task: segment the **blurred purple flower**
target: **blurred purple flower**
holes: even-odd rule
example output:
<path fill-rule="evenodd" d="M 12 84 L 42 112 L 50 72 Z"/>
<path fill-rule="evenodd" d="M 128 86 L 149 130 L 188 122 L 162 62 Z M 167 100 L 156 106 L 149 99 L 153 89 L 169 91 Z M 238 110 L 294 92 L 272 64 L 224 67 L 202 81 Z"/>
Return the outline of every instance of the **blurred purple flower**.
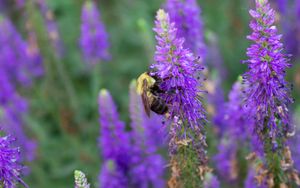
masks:
<path fill-rule="evenodd" d="M 204 41 L 203 27 L 203 23 L 201 19 L 201 11 L 198 5 L 196 0 L 167 0 L 165 7 L 170 16 L 171 22 L 174 22 L 177 29 L 177 37 L 185 39 L 183 46 L 193 52 L 196 56 L 200 56 L 203 60 L 206 55 L 206 49 Z"/>
<path fill-rule="evenodd" d="M 220 188 L 220 183 L 217 177 L 211 174 L 208 174 L 204 182 L 204 188 Z"/>
<path fill-rule="evenodd" d="M 96 4 L 92 1 L 86 1 L 83 6 L 82 8 L 81 25 L 81 31 L 80 44 L 84 58 L 88 63 L 95 64 L 101 61 L 110 59 L 110 55 L 108 51 L 109 45 L 108 39 L 108 35 L 105 30 L 105 28 L 102 22 L 101 21 L 99 10 L 97 8 Z"/>
<path fill-rule="evenodd" d="M 163 179 L 164 173 L 164 167 L 165 165 L 162 156 L 158 155 L 157 151 L 162 144 L 156 145 L 158 140 L 162 142 L 162 133 L 158 132 L 162 127 L 161 123 L 161 119 L 156 116 L 149 117 L 145 114 L 141 98 L 136 91 L 136 83 L 132 82 L 130 86 L 130 104 L 131 126 L 132 128 L 131 137 L 133 141 L 132 166 L 130 176 L 133 177 L 133 187 L 147 188 L 151 185 L 158 188 L 161 187 L 166 187 Z"/>
<path fill-rule="evenodd" d="M 129 137 L 125 130 L 125 123 L 120 120 L 118 114 L 117 109 L 112 99 L 112 98 L 107 90 L 101 90 L 99 96 L 99 107 L 100 121 L 101 129 L 99 141 L 99 146 L 102 150 L 102 155 L 105 161 L 106 160 L 112 159 L 116 161 L 117 165 L 123 168 L 123 170 L 128 170 L 128 165 L 130 161 L 130 149 L 131 149 Z"/>
<path fill-rule="evenodd" d="M 226 69 L 222 55 L 220 51 L 219 42 L 219 38 L 216 34 L 212 32 L 208 32 L 207 36 L 208 40 L 207 51 L 207 58 L 208 66 L 212 68 L 214 70 L 216 70 L 217 78 L 218 82 L 222 83 L 222 81 L 226 80 L 228 75 L 228 70 Z"/>
<path fill-rule="evenodd" d="M 142 104 L 137 100 L 141 97 L 135 93 L 135 88 L 131 84 L 130 103 L 130 108 L 132 123 L 132 132 L 125 132 L 125 124 L 119 120 L 119 119 L 116 107 L 109 93 L 105 90 L 101 90 L 99 97 L 99 107 L 101 130 L 101 136 L 99 139 L 99 146 L 102 150 L 102 154 L 104 158 L 104 165 L 99 176 L 101 187 L 137 187 L 146 188 L 151 186 L 158 187 L 164 187 L 163 174 L 164 176 L 164 161 L 162 157 L 157 154 L 158 146 L 156 144 L 155 138 L 159 138 L 159 136 L 153 134 L 152 126 L 159 126 L 159 124 L 155 125 L 150 125 L 142 109 Z"/>
<path fill-rule="evenodd" d="M 35 60 L 28 51 L 28 45 L 21 37 L 12 24 L 8 19 L 1 17 L 0 20 L 0 28 L 3 30 L 0 33 L 0 54 L 0 101 L 1 111 L 0 122 L 4 129 L 11 134 L 12 134 L 17 138 L 17 142 L 21 149 L 22 160 L 32 161 L 35 156 L 36 143 L 27 137 L 24 131 L 24 121 L 23 119 L 27 112 L 27 101 L 18 94 L 17 87 L 20 86 L 26 87 L 31 85 L 33 77 L 41 75 L 43 71 L 41 62 Z"/>
<path fill-rule="evenodd" d="M 261 184 L 263 185 L 259 185 L 258 186 L 257 181 L 255 178 L 255 170 L 251 168 L 249 168 L 248 174 L 245 180 L 244 184 L 244 188 L 268 188 L 266 187 L 268 186 L 263 183 Z"/>
<path fill-rule="evenodd" d="M 238 81 L 233 85 L 232 89 L 229 94 L 229 100 L 226 104 L 225 106 L 225 110 L 224 121 L 226 122 L 227 126 L 227 130 L 234 138 L 234 140 L 243 141 L 247 140 L 246 139 L 248 135 L 249 137 L 249 128 L 247 127 L 253 127 L 254 125 L 253 119 L 250 119 L 249 116 L 251 113 L 250 109 L 245 107 L 243 104 L 244 95 L 243 92 L 242 84 Z"/>
<path fill-rule="evenodd" d="M 143 137 L 143 139 L 148 143 L 146 144 L 152 147 L 148 148 L 152 151 L 158 150 L 157 149 L 165 146 L 164 139 L 166 134 L 165 128 L 163 124 L 164 121 L 162 116 L 152 113 L 150 117 L 147 116 L 144 110 L 144 106 L 140 95 L 137 94 L 136 89 L 136 83 L 134 80 L 130 85 L 130 99 L 129 104 L 130 102 L 129 108 L 131 120 L 131 126 L 138 130 L 141 130 L 145 134 L 138 137 Z"/>
<path fill-rule="evenodd" d="M 288 144 L 290 148 L 292 155 L 292 157 L 294 161 L 294 166 L 297 171 L 300 172 L 300 118 L 299 113 L 300 111 L 299 111 L 295 113 L 294 112 L 293 121 L 295 125 L 294 131 L 295 135 L 294 135 L 288 140 Z"/>
<path fill-rule="evenodd" d="M 0 50 L 1 54 L 0 59 L 0 63 L 1 69 L 5 71 L 5 72 L 9 72 L 8 76 L 9 76 L 10 81 L 18 83 L 24 86 L 28 86 L 32 83 L 32 78 L 36 76 L 40 76 L 41 72 L 42 66 L 41 64 L 36 64 L 28 53 L 28 44 L 24 41 L 11 22 L 11 21 L 4 17 L 0 16 L 0 27 L 2 31 L 0 34 L 0 43 L 3 45 L 0 45 Z"/>
<path fill-rule="evenodd" d="M 254 116 L 255 118 L 256 124 L 255 131 L 263 138 L 262 132 L 265 127 L 267 127 L 269 131 L 268 135 L 272 140 L 274 142 L 276 138 L 283 136 L 282 134 L 288 130 L 290 122 L 289 119 L 288 106 L 292 101 L 290 94 L 290 89 L 287 82 L 285 80 L 285 70 L 290 67 L 287 56 L 283 52 L 283 46 L 280 40 L 282 35 L 277 35 L 277 30 L 275 26 L 273 26 L 275 19 L 275 12 L 271 9 L 267 0 L 256 0 L 256 10 L 250 10 L 250 14 L 254 18 L 249 25 L 254 32 L 246 38 L 255 42 L 248 48 L 247 55 L 250 59 L 244 62 L 248 64 L 249 69 L 244 76 L 245 82 L 247 86 L 245 99 L 247 105 L 255 110 Z M 278 123 L 282 124 L 283 129 L 282 131 Z M 276 147 L 276 142 L 273 146 Z"/>
<path fill-rule="evenodd" d="M 113 185 L 123 185 L 123 179 L 127 180 L 127 176 L 131 162 L 131 156 L 132 150 L 130 145 L 129 134 L 125 130 L 125 125 L 119 118 L 117 110 L 112 98 L 107 90 L 101 90 L 99 96 L 99 109 L 101 130 L 100 134 L 99 143 L 99 148 L 101 148 L 104 163 L 105 163 L 100 172 L 99 180 L 101 187 L 113 187 Z M 123 176 L 116 179 L 118 174 L 119 175 Z M 113 161 L 111 162 L 105 162 L 107 161 Z M 114 165 L 109 165 L 112 163 Z"/>
<path fill-rule="evenodd" d="M 254 179 L 255 174 L 254 170 L 250 169 L 248 173 L 247 177 L 244 183 L 245 184 L 244 187 L 247 188 L 257 188 L 257 183 L 255 181 L 255 177 Z"/>
<path fill-rule="evenodd" d="M 20 183 L 27 187 L 21 178 L 21 173 L 23 169 L 22 165 L 19 163 L 20 159 L 20 153 L 19 148 L 13 146 L 15 140 L 13 139 L 9 136 L 0 136 L 0 187 L 4 186 L 6 188 L 15 188 L 17 183 Z"/>
<path fill-rule="evenodd" d="M 220 144 L 218 146 L 218 153 L 214 156 L 213 160 L 215 161 L 217 171 L 223 179 L 230 181 L 236 180 L 238 177 L 238 173 L 236 168 L 237 162 L 237 152 L 238 148 L 236 140 L 229 138 L 233 135 L 229 135 L 228 137 L 223 137 Z"/>
<path fill-rule="evenodd" d="M 284 15 L 286 13 L 286 9 L 288 4 L 288 0 L 277 0 L 277 4 L 279 12 Z"/>
<path fill-rule="evenodd" d="M 99 176 L 100 188 L 127 188 L 129 187 L 129 183 L 127 178 L 126 175 L 122 169 L 119 169 L 119 167 L 115 162 L 114 160 L 107 160 L 103 165 Z"/>
<path fill-rule="evenodd" d="M 207 110 L 210 115 L 211 113 L 213 125 L 217 128 L 216 131 L 219 134 L 217 135 L 221 135 L 226 132 L 225 131 L 226 127 L 224 119 L 225 100 L 224 93 L 221 82 L 222 81 L 218 78 L 213 78 L 213 76 L 211 73 L 211 78 L 205 82 L 206 89 L 208 93 L 207 94 L 207 105 L 208 103 Z"/>

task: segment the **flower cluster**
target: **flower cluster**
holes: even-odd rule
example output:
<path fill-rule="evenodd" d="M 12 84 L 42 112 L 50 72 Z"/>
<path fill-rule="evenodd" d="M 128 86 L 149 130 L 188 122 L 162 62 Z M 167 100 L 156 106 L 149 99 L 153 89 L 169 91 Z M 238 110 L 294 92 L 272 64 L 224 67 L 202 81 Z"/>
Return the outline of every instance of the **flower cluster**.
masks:
<path fill-rule="evenodd" d="M 146 188 L 150 185 L 157 188 L 164 187 L 164 179 L 163 181 L 164 170 L 162 166 L 164 166 L 164 161 L 162 157 L 158 153 L 157 155 L 158 146 L 161 146 L 163 142 L 162 133 L 162 122 L 160 118 L 153 114 L 153 116 L 149 118 L 144 111 L 143 104 L 141 98 L 136 91 L 136 83 L 132 82 L 130 86 L 130 107 L 131 125 L 132 129 L 131 136 L 133 143 L 132 150 L 133 154 L 132 163 L 133 168 L 131 171 L 131 176 L 135 177 L 133 183 L 134 187 L 142 187 Z M 160 141 L 161 143 L 157 145 L 157 141 Z"/>
<path fill-rule="evenodd" d="M 292 100 L 290 97 L 290 89 L 288 84 L 285 80 L 285 70 L 290 67 L 287 56 L 283 52 L 283 46 L 280 40 L 282 35 L 278 35 L 276 27 L 273 25 L 275 20 L 275 12 L 270 7 L 267 0 L 256 0 L 256 10 L 250 10 L 250 14 L 254 18 L 249 25 L 254 32 L 246 38 L 255 42 L 248 48 L 247 53 L 249 60 L 244 62 L 248 64 L 249 70 L 244 75 L 246 86 L 246 94 L 245 99 L 248 107 L 255 109 L 256 132 L 261 135 L 266 128 L 269 130 L 268 137 L 272 138 L 274 143 L 277 137 L 282 137 L 284 133 L 288 131 L 290 122 L 289 117 L 288 107 Z M 274 146 L 276 149 L 276 142 Z"/>
<path fill-rule="evenodd" d="M 206 178 L 204 182 L 204 188 L 220 188 L 220 183 L 217 177 L 211 174 L 207 174 Z"/>
<path fill-rule="evenodd" d="M 83 54 L 84 59 L 89 63 L 94 64 L 95 64 L 102 60 L 108 60 L 110 57 L 108 50 L 109 45 L 108 40 L 108 36 L 105 30 L 105 28 L 101 21 L 100 16 L 100 14 L 97 8 L 95 3 L 92 1 L 86 1 L 82 9 L 82 16 L 81 31 L 80 44 Z"/>
<path fill-rule="evenodd" d="M 159 93 L 159 97 L 167 103 L 168 107 L 168 114 L 166 115 L 169 131 L 169 151 L 171 158 L 171 162 L 172 176 L 168 182 L 169 186 L 186 186 L 191 187 L 203 184 L 202 180 L 205 174 L 208 170 L 207 166 L 207 160 L 205 148 L 206 144 L 206 138 L 202 131 L 203 125 L 206 118 L 205 111 L 203 107 L 199 95 L 200 91 L 200 71 L 204 69 L 199 62 L 199 59 L 194 56 L 189 50 L 184 47 L 184 38 L 178 38 L 175 23 L 171 21 L 168 14 L 162 10 L 159 10 L 156 17 L 155 28 L 157 44 L 154 58 L 155 62 L 150 68 L 150 74 L 161 80 L 157 85 L 163 92 Z M 185 177 L 192 176 L 194 178 L 185 179 Z M 199 177 L 194 175 L 199 173 Z M 185 156 L 189 156 L 188 160 Z"/>
<path fill-rule="evenodd" d="M 18 144 L 22 149 L 22 159 L 31 161 L 34 157 L 35 153 L 36 144 L 25 135 L 23 117 L 27 112 L 27 101 L 18 94 L 17 87 L 20 86 L 27 87 L 31 85 L 33 77 L 40 76 L 43 72 L 41 61 L 36 61 L 36 53 L 34 56 L 30 51 L 30 46 L 22 39 L 20 34 L 16 30 L 12 23 L 7 18 L 1 17 L 0 20 L 0 28 L 4 31 L 0 33 L 0 42 L 4 45 L 0 45 L 0 95 L 0 107 L 1 111 L 0 120 L 1 125 L 3 125 L 3 129 L 14 135 L 17 139 Z"/>
<path fill-rule="evenodd" d="M 196 55 L 204 59 L 206 54 L 205 46 L 203 36 L 203 23 L 200 16 L 201 12 L 200 8 L 197 4 L 197 0 L 167 0 L 165 7 L 170 16 L 171 22 L 174 22 L 178 30 L 177 33 L 177 37 L 186 39 L 183 46 L 191 51 Z"/>
<path fill-rule="evenodd" d="M 16 183 L 19 182 L 26 186 L 20 177 L 23 168 L 19 163 L 20 157 L 20 153 L 19 148 L 13 147 L 13 145 L 14 139 L 13 139 L 9 136 L 1 136 L 0 139 L 0 186 L 3 187 L 8 188 L 12 188 L 16 187 Z"/>
<path fill-rule="evenodd" d="M 156 187 L 164 187 L 163 177 L 164 173 L 164 162 L 161 156 L 157 154 L 157 147 L 155 144 L 155 138 L 162 139 L 153 133 L 153 127 L 160 125 L 151 124 L 149 123 L 155 121 L 149 121 L 143 111 L 143 107 L 140 98 L 137 94 L 135 88 L 135 84 L 131 84 L 131 97 L 130 107 L 132 123 L 132 132 L 125 131 L 125 124 L 119 120 L 119 119 L 116 107 L 109 93 L 105 90 L 101 90 L 99 97 L 99 107 L 101 130 L 101 136 L 99 140 L 99 144 L 102 149 L 102 153 L 104 160 L 104 165 L 102 168 L 99 178 L 102 187 L 144 187 L 146 188 L 152 185 Z"/>
<path fill-rule="evenodd" d="M 199 121 L 205 119 L 205 114 L 199 96 L 200 91 L 199 88 L 199 83 L 197 79 L 198 74 L 204 68 L 197 62 L 198 60 L 191 52 L 183 47 L 184 39 L 177 37 L 177 30 L 175 27 L 175 23 L 171 23 L 169 16 L 163 10 L 159 10 L 157 14 L 154 31 L 156 32 L 157 45 L 154 60 L 157 62 L 151 66 L 151 73 L 164 81 L 160 83 L 160 88 L 165 92 L 161 95 L 162 99 L 166 101 L 167 104 L 172 104 L 169 109 L 170 117 L 173 118 L 176 116 L 182 121 L 186 121 L 187 125 L 195 129 L 199 129 Z"/>

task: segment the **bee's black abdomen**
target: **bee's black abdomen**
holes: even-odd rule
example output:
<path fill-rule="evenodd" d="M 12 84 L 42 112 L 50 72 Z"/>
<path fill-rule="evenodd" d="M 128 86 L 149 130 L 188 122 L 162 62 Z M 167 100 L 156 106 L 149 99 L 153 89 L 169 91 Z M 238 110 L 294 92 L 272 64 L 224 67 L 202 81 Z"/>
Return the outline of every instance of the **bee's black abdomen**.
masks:
<path fill-rule="evenodd" d="M 159 98 L 155 98 L 152 103 L 151 106 L 151 110 L 156 113 L 162 115 L 166 113 L 168 111 L 168 107 L 167 106 L 163 100 Z"/>

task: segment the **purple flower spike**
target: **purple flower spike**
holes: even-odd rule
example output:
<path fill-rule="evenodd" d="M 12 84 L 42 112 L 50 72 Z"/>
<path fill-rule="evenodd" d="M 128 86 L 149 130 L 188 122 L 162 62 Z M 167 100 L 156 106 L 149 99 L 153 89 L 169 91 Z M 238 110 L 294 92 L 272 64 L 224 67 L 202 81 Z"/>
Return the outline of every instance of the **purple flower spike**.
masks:
<path fill-rule="evenodd" d="M 117 164 L 116 164 L 114 160 L 109 160 L 104 163 L 99 176 L 100 188 L 128 188 L 128 180 L 125 175 L 121 168 L 120 170 Z"/>
<path fill-rule="evenodd" d="M 203 125 L 206 118 L 205 112 L 199 97 L 200 89 L 200 71 L 204 69 L 199 62 L 199 59 L 195 57 L 188 49 L 184 48 L 184 38 L 177 38 L 177 30 L 175 27 L 175 23 L 171 23 L 169 16 L 165 11 L 159 10 L 156 17 L 155 28 L 157 44 L 154 59 L 157 62 L 150 66 L 150 74 L 158 78 L 158 86 L 163 92 L 159 93 L 159 97 L 165 101 L 168 106 L 168 112 L 166 116 L 169 126 L 169 151 L 171 159 L 171 163 L 172 175 L 168 183 L 178 185 L 184 187 L 187 182 L 193 187 L 195 185 L 202 185 L 204 176 L 208 170 L 206 153 L 205 149 L 206 145 L 206 138 L 202 131 Z M 178 173 L 178 168 L 184 172 L 190 171 L 192 178 L 181 177 Z M 199 168 L 202 173 L 199 175 Z M 188 160 L 187 165 L 184 164 Z"/>
<path fill-rule="evenodd" d="M 108 39 L 108 35 L 105 30 L 105 28 L 102 22 L 101 21 L 99 10 L 97 9 L 96 4 L 92 1 L 86 1 L 82 9 L 82 15 L 81 20 L 82 18 L 81 31 L 80 44 L 85 61 L 91 64 L 95 64 L 101 61 L 110 59 L 110 55 L 108 51 L 109 45 Z"/>
<path fill-rule="evenodd" d="M 162 135 L 158 132 L 161 127 L 161 121 L 156 121 L 158 120 L 156 116 L 149 117 L 145 114 L 143 106 L 140 95 L 137 94 L 136 89 L 136 82 L 132 82 L 130 86 L 130 111 L 132 123 L 132 129 L 131 136 L 133 141 L 132 168 L 130 176 L 133 177 L 133 187 L 147 188 L 151 185 L 154 187 L 160 188 L 165 187 L 164 180 L 163 181 L 165 163 L 162 157 L 157 154 L 158 146 L 161 146 L 163 144 L 156 145 L 157 140 L 162 141 Z"/>
<path fill-rule="evenodd" d="M 20 34 L 16 30 L 12 23 L 7 19 L 3 17 L 0 17 L 0 28 L 4 31 L 0 33 L 0 55 L 0 112 L 1 110 L 0 119 L 0 123 L 4 130 L 13 135 L 17 138 L 17 144 L 21 147 L 21 151 L 22 160 L 32 161 L 35 156 L 36 143 L 28 138 L 25 133 L 24 121 L 23 119 L 28 110 L 28 106 L 27 101 L 18 94 L 17 87 L 20 86 L 26 87 L 31 85 L 33 77 L 42 75 L 42 69 L 41 62 L 35 60 L 36 54 L 29 51 L 29 45 L 22 39 Z"/>
<path fill-rule="evenodd" d="M 249 70 L 245 73 L 244 78 L 247 86 L 245 99 L 247 105 L 256 111 L 254 115 L 256 123 L 256 130 L 260 135 L 266 126 L 269 131 L 269 136 L 273 139 L 283 136 L 282 133 L 288 131 L 290 122 L 289 119 L 288 105 L 293 102 L 290 96 L 290 89 L 288 84 L 285 80 L 285 70 L 290 67 L 287 55 L 283 54 L 283 46 L 281 42 L 281 35 L 277 35 L 277 28 L 273 25 L 275 20 L 275 12 L 271 9 L 267 0 L 256 0 L 256 10 L 250 10 L 250 14 L 254 18 L 249 25 L 254 32 L 246 38 L 254 42 L 247 50 L 247 55 L 250 59 L 244 62 L 248 64 Z"/>
<path fill-rule="evenodd" d="M 220 183 L 217 177 L 211 174 L 207 174 L 207 175 L 204 182 L 204 188 L 220 188 Z"/>
<path fill-rule="evenodd" d="M 100 117 L 101 133 L 100 131 L 101 136 L 99 139 L 99 146 L 102 150 L 102 155 L 105 160 L 113 159 L 117 161 L 117 165 L 122 166 L 126 171 L 128 167 L 129 158 L 129 154 L 130 144 L 128 135 L 125 130 L 125 123 L 119 120 L 117 109 L 110 95 L 107 90 L 101 90 L 99 96 L 99 111 Z"/>
<path fill-rule="evenodd" d="M 17 183 L 20 183 L 27 187 L 21 179 L 20 176 L 23 168 L 19 163 L 20 157 L 20 153 L 19 148 L 16 148 L 12 146 L 14 141 L 10 136 L 0 136 L 0 184 L 1 188 L 2 186 L 6 188 L 15 188 Z"/>
<path fill-rule="evenodd" d="M 151 73 L 164 81 L 160 84 L 160 88 L 166 92 L 160 96 L 165 100 L 167 104 L 170 104 L 169 109 L 170 116 L 172 120 L 176 115 L 181 120 L 186 121 L 188 125 L 194 129 L 199 129 L 199 120 L 205 119 L 205 115 L 203 107 L 198 95 L 199 95 L 199 82 L 196 77 L 203 68 L 198 62 L 199 59 L 195 58 L 191 52 L 183 47 L 184 39 L 180 38 L 177 38 L 177 30 L 174 23 L 171 23 L 169 15 L 162 10 L 159 10 L 157 14 L 154 31 L 156 32 L 157 45 L 154 59 L 157 62 L 151 66 Z"/>
<path fill-rule="evenodd" d="M 200 8 L 197 4 L 197 0 L 168 0 L 165 6 L 166 10 L 169 14 L 171 21 L 175 23 L 176 28 L 178 29 L 177 33 L 178 37 L 186 39 L 183 46 L 192 51 L 196 55 L 201 57 L 201 59 L 204 59 L 206 54 L 206 49 L 204 41 L 203 32 L 203 23 L 201 19 L 201 12 Z"/>

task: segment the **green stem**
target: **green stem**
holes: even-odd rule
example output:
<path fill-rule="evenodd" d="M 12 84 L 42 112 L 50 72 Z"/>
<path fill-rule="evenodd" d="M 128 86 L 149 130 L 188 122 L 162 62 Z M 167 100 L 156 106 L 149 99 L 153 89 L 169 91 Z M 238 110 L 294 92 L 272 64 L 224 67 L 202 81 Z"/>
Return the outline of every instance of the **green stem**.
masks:
<path fill-rule="evenodd" d="M 267 166 L 269 173 L 273 175 L 274 184 L 274 188 L 280 188 L 280 184 L 283 183 L 284 183 L 283 178 L 283 172 L 281 168 L 281 164 L 282 154 L 283 153 L 281 145 L 278 149 L 274 150 L 273 151 L 273 147 L 272 138 L 269 137 L 269 130 L 266 125 L 266 122 L 263 130 L 264 144 L 264 149 Z"/>
<path fill-rule="evenodd" d="M 92 100 L 92 105 L 96 104 L 98 103 L 94 101 L 97 101 L 97 97 L 100 90 L 102 86 L 101 79 L 99 75 L 101 75 L 101 62 L 99 62 L 95 64 L 92 71 L 92 80 L 91 84 Z"/>
<path fill-rule="evenodd" d="M 66 90 L 68 96 L 70 100 L 71 106 L 73 110 L 80 109 L 78 108 L 79 106 L 77 100 L 77 98 L 75 92 L 74 86 L 70 78 L 65 70 L 64 66 L 62 65 L 61 61 L 58 61 L 58 58 L 55 58 L 54 63 L 58 73 L 59 79 L 60 80 L 61 80 L 63 85 Z"/>

